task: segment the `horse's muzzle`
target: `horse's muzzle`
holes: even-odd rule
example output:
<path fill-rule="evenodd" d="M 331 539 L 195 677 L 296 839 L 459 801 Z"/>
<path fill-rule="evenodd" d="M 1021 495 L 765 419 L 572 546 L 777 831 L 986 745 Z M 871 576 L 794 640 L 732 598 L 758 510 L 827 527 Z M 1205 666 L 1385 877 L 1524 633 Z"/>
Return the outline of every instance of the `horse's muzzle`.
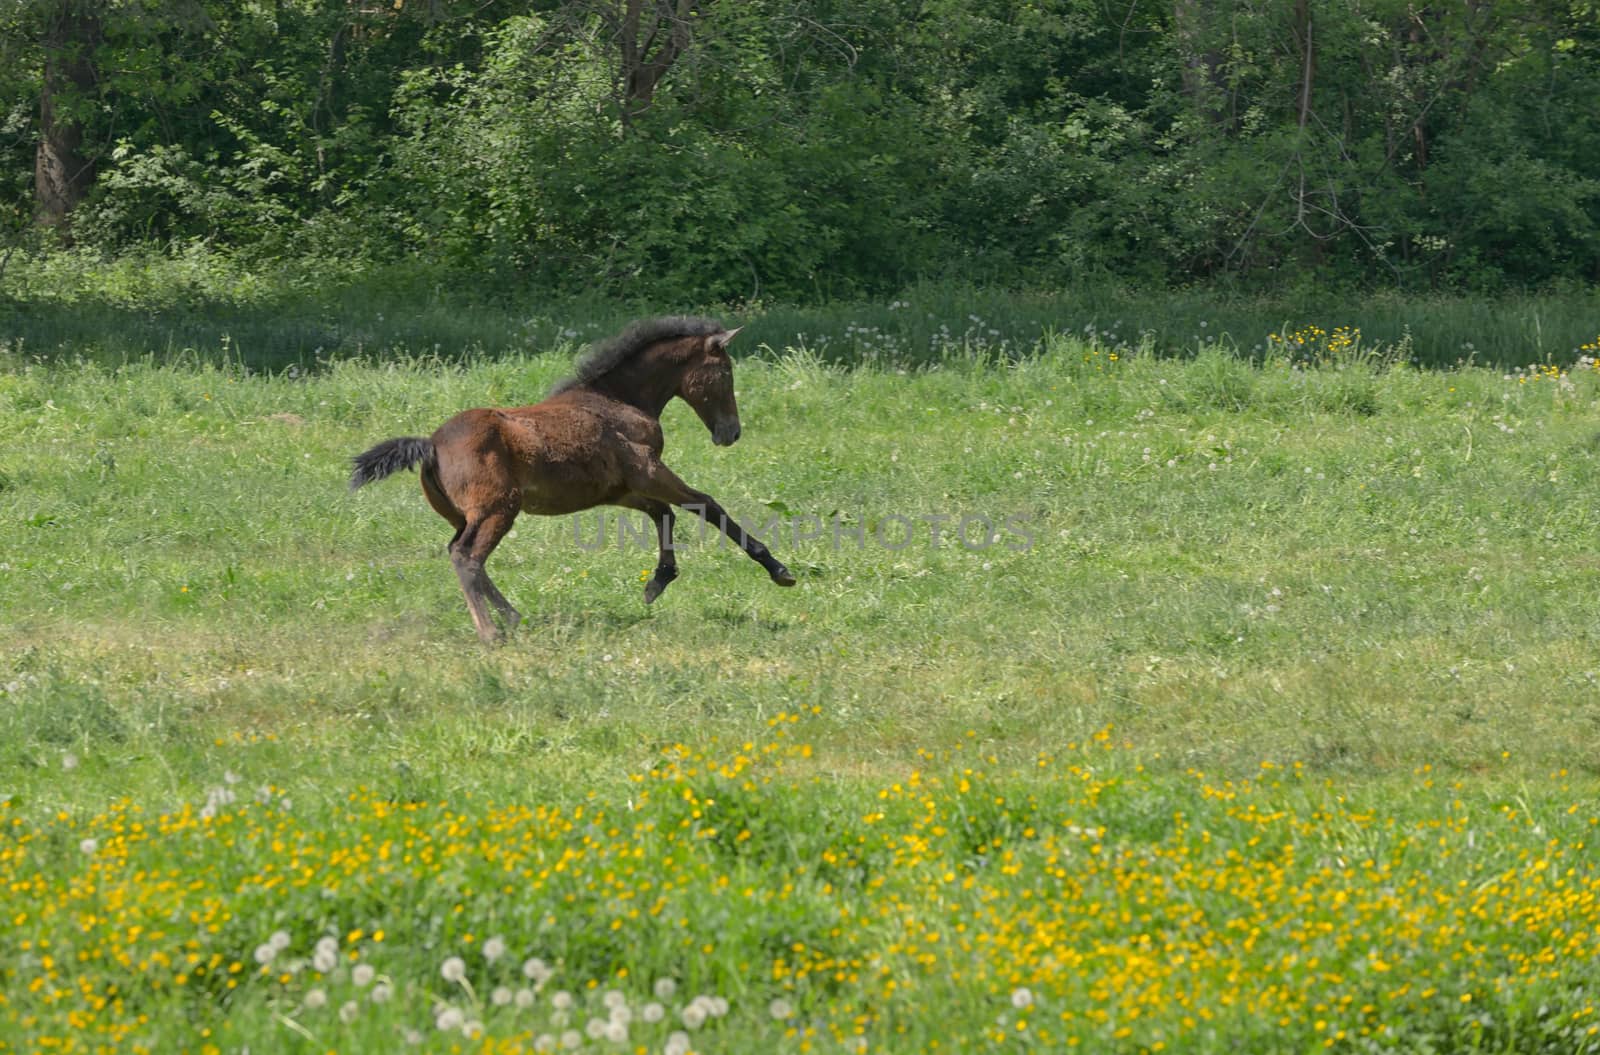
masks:
<path fill-rule="evenodd" d="M 741 434 L 741 427 L 738 421 L 719 423 L 713 430 L 713 443 L 718 446 L 728 446 L 737 441 Z"/>

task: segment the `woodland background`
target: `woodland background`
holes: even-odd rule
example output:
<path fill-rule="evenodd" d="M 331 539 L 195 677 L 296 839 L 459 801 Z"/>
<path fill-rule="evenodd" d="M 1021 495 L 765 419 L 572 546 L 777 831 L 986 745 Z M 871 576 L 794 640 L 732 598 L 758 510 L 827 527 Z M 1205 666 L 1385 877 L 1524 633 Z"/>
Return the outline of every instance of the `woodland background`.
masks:
<path fill-rule="evenodd" d="M 0 230 L 10 251 L 68 246 L 97 254 L 226 255 L 230 260 L 292 261 L 308 274 L 407 273 L 478 292 L 594 293 L 693 304 L 883 296 L 919 281 L 955 278 L 982 286 L 1057 290 L 1106 280 L 1133 287 L 1489 293 L 1588 289 L 1600 274 L 1600 5 L 1588 0 L 1458 0 L 1454 2 L 1259 0 L 519 0 L 5 0 L 0 7 Z"/>

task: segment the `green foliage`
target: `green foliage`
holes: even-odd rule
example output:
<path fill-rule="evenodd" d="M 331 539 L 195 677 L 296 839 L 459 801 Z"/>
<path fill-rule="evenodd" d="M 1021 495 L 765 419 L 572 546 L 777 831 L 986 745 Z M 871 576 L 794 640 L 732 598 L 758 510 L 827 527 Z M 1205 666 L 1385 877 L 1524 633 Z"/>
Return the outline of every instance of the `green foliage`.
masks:
<path fill-rule="evenodd" d="M 103 8 L 101 37 L 81 43 L 102 73 L 91 90 L 58 89 L 53 105 L 80 128 L 99 175 L 73 234 L 100 249 L 206 240 L 265 258 L 296 256 L 441 267 L 481 290 L 603 293 L 669 304 L 886 295 L 925 278 L 1056 288 L 1112 278 L 1160 287 L 1202 280 L 1261 290 L 1327 287 L 1489 291 L 1592 282 L 1600 273 L 1600 186 L 1591 169 L 1600 148 L 1600 25 L 1588 2 L 1411 5 L 1388 0 L 1329 8 L 1223 0 L 1140 0 L 1113 8 L 1087 0 L 1046 0 L 1033 4 L 839 0 L 710 1 L 634 40 L 619 4 L 442 2 L 386 6 L 303 0 L 264 6 L 197 0 L 159 6 L 126 0 Z M 0 79 L 0 150 L 13 177 L 0 187 L 5 226 L 20 233 L 31 214 L 29 170 L 45 64 L 70 48 L 43 30 L 64 0 L 38 0 L 8 13 Z"/>

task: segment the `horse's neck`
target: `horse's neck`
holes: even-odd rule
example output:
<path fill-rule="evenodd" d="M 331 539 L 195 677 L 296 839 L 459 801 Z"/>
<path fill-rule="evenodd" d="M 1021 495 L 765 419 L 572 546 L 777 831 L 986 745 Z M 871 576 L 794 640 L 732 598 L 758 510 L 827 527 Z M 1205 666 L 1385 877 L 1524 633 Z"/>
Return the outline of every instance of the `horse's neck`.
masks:
<path fill-rule="evenodd" d="M 667 403 L 676 395 L 681 371 L 662 367 L 666 364 L 657 364 L 652 370 L 651 365 L 636 360 L 619 366 L 592 382 L 589 386 L 601 394 L 634 407 L 658 419 Z"/>

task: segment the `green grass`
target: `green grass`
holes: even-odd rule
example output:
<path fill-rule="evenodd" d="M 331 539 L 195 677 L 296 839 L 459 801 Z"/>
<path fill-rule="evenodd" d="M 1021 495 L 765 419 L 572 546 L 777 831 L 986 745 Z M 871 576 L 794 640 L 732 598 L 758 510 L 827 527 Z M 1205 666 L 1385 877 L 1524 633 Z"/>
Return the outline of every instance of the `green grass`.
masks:
<path fill-rule="evenodd" d="M 350 357 L 474 357 L 536 354 L 564 342 L 585 342 L 615 331 L 636 314 L 694 310 L 703 306 L 630 304 L 481 289 L 452 276 L 413 269 L 355 270 L 347 261 L 299 261 L 264 265 L 197 248 L 182 254 L 133 253 L 110 262 L 88 252 L 13 259 L 0 274 L 0 331 L 27 357 L 121 363 L 155 354 L 167 361 L 210 360 L 218 353 L 257 369 L 311 368 Z M 1104 286 L 1020 292 L 946 284 L 917 285 L 893 299 L 808 306 L 764 302 L 715 306 L 712 311 L 745 326 L 751 344 L 806 348 L 834 363 L 919 365 L 983 350 L 1000 357 L 1025 355 L 1047 336 L 1074 335 L 1185 358 L 1218 341 L 1249 360 L 1271 357 L 1269 336 L 1311 326 L 1360 328 L 1366 346 L 1398 347 L 1420 366 L 1451 366 L 1469 362 L 1504 367 L 1569 362 L 1600 333 L 1600 296 L 1591 290 L 1484 298 L 1311 292 L 1258 295 L 1223 290 L 1144 291 Z"/>
<path fill-rule="evenodd" d="M 451 361 L 396 353 L 267 374 L 232 363 L 33 359 L 27 342 L 0 369 L 0 775 L 1 1044 L 28 1051 L 52 1036 L 160 1050 L 375 1050 L 414 1029 L 438 1045 L 435 999 L 485 1023 L 484 1045 L 530 1043 L 551 1028 L 548 990 L 524 1017 L 487 994 L 523 976 L 474 952 L 491 935 L 559 967 L 551 986 L 617 988 L 638 1011 L 658 978 L 732 1002 L 699 1050 L 849 1050 L 979 1050 L 1081 1043 L 1087 1051 L 1233 1051 L 1340 1050 L 1590 1051 L 1600 876 L 1589 851 L 1600 761 L 1600 372 L 1420 371 L 1369 352 L 1308 369 L 1249 364 L 1212 345 L 1177 361 L 1119 342 L 1056 339 L 1017 360 L 983 339 L 922 365 L 832 366 L 825 351 L 748 344 L 737 371 L 744 438 L 719 450 L 680 403 L 665 418 L 668 463 L 755 529 L 802 579 L 792 591 L 680 521 L 682 577 L 649 609 L 640 595 L 654 553 L 614 544 L 592 553 L 574 544 L 572 520 L 522 519 L 489 568 L 528 621 L 505 647 L 479 647 L 442 549 L 450 534 L 406 476 L 349 494 L 348 457 L 391 435 L 424 434 L 461 407 L 534 401 L 568 368 L 570 349 Z M 349 972 L 307 966 L 319 936 L 381 971 L 397 998 L 372 1006 Z M 949 539 L 963 515 L 1021 526 L 982 552 Z M 253 952 L 281 928 L 295 969 L 261 974 Z M 841 533 L 797 540 L 792 521 L 814 514 Z M 458 953 L 470 971 L 471 996 L 439 972 Z M 659 1051 L 666 1034 L 637 1027 L 632 1038 Z"/>

